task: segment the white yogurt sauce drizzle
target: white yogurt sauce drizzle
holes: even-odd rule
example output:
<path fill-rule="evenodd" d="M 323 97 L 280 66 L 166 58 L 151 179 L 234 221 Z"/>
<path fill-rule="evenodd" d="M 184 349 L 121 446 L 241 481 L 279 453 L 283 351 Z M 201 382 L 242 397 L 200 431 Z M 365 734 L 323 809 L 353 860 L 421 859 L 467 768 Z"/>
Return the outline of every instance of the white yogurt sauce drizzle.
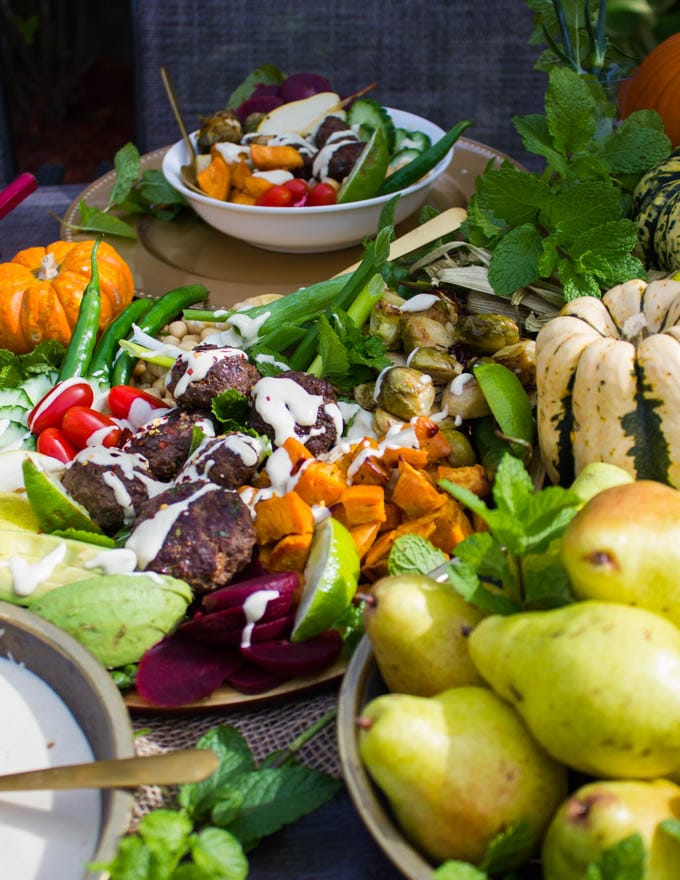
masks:
<path fill-rule="evenodd" d="M 50 577 L 54 570 L 65 558 L 67 548 L 65 542 L 60 542 L 54 549 L 41 559 L 34 563 L 29 563 L 25 558 L 18 556 L 11 556 L 7 561 L 12 577 L 12 584 L 15 594 L 23 597 L 31 595 L 43 581 Z"/>
<path fill-rule="evenodd" d="M 277 590 L 258 590 L 247 597 L 243 605 L 243 609 L 246 619 L 246 624 L 243 628 L 241 642 L 241 647 L 246 648 L 250 646 L 254 627 L 264 616 L 266 612 L 267 606 L 270 601 L 277 598 L 279 594 Z"/>
<path fill-rule="evenodd" d="M 184 352 L 177 358 L 177 362 L 184 364 L 185 368 L 183 373 L 178 380 L 173 390 L 174 397 L 179 397 L 184 393 L 192 382 L 200 381 L 205 378 L 211 368 L 222 359 L 229 357 L 244 359 L 248 358 L 245 352 L 237 348 L 223 347 L 215 349 L 192 349 Z M 169 371 L 166 376 L 166 382 L 174 375 L 174 371 Z"/>
<path fill-rule="evenodd" d="M 437 302 L 439 301 L 439 297 L 433 294 L 428 294 L 422 293 L 414 296 L 399 306 L 401 312 L 412 312 L 425 311 Z"/>
<path fill-rule="evenodd" d="M 95 853 L 101 821 L 101 795 L 97 790 L 25 791 L 0 794 L 0 877 L 7 880 L 79 880 L 85 877 L 85 866 Z M 2 657 L 0 661 L 0 773 L 20 772 L 31 769 L 92 761 L 94 757 L 90 745 L 70 711 L 57 694 L 41 679 L 24 666 Z"/>
<path fill-rule="evenodd" d="M 319 409 L 323 406 L 325 412 L 332 420 L 339 438 L 342 433 L 343 426 L 341 413 L 337 404 L 325 403 L 322 396 L 309 393 L 293 379 L 277 377 L 264 377 L 255 384 L 252 391 L 256 411 L 261 417 L 274 431 L 274 443 L 280 447 L 288 437 L 295 436 L 295 425 L 312 426 L 317 421 Z"/>

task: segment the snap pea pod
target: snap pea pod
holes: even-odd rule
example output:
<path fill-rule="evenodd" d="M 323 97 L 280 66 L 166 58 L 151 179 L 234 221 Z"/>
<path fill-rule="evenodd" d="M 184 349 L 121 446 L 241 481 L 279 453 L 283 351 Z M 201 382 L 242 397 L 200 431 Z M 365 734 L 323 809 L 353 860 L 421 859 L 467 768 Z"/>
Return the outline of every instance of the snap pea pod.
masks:
<path fill-rule="evenodd" d="M 387 177 L 381 186 L 377 194 L 379 196 L 387 195 L 403 189 L 413 184 L 426 174 L 442 160 L 465 130 L 473 123 L 469 120 L 463 120 L 453 127 L 441 138 L 409 162 Z"/>
<path fill-rule="evenodd" d="M 208 297 L 208 289 L 202 284 L 192 284 L 171 290 L 155 301 L 151 307 L 141 319 L 138 325 L 143 332 L 153 336 L 159 333 L 166 324 L 182 313 L 184 309 Z M 116 356 L 111 373 L 111 385 L 128 384 L 137 359 L 129 353 L 121 352 Z"/>
<path fill-rule="evenodd" d="M 93 246 L 91 252 L 91 276 L 82 296 L 75 326 L 59 372 L 58 381 L 84 375 L 87 371 L 95 348 L 101 311 L 101 297 L 99 285 L 99 273 L 97 259 L 97 253 L 102 239 L 98 237 Z"/>
<path fill-rule="evenodd" d="M 101 382 L 110 383 L 113 361 L 118 349 L 120 340 L 127 337 L 134 323 L 138 323 L 141 319 L 151 308 L 153 301 L 149 299 L 136 299 L 131 302 L 106 328 L 95 348 L 88 371 L 88 376 Z"/>

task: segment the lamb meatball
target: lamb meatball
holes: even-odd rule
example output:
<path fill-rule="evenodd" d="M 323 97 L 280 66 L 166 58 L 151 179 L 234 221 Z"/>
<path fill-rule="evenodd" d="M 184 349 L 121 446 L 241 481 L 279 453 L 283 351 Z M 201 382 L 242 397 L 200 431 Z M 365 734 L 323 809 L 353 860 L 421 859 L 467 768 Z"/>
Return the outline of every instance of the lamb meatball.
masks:
<path fill-rule="evenodd" d="M 333 152 L 328 163 L 327 176 L 341 183 L 347 177 L 352 170 L 356 162 L 366 146 L 365 142 L 357 141 L 342 144 Z"/>
<path fill-rule="evenodd" d="M 225 489 L 210 482 L 203 482 L 198 485 L 189 483 L 174 485 L 150 499 L 140 509 L 125 547 L 135 551 L 140 569 L 170 575 L 185 580 L 198 595 L 228 584 L 250 560 L 256 543 L 255 531 L 250 511 L 237 492 Z"/>
<path fill-rule="evenodd" d="M 266 454 L 268 445 L 267 441 L 262 438 L 238 432 L 232 432 L 212 438 L 207 438 L 188 459 L 177 476 L 175 483 L 209 480 L 227 489 L 235 489 L 250 482 L 256 473 Z"/>
<path fill-rule="evenodd" d="M 165 489 L 167 485 L 153 478 L 148 462 L 142 455 L 124 452 L 118 449 L 95 446 L 82 449 L 67 466 L 62 477 L 62 483 L 72 497 L 86 509 L 92 518 L 106 534 L 112 535 L 124 526 L 132 522 L 137 511 L 144 502 Z"/>
<path fill-rule="evenodd" d="M 339 132 L 346 134 L 354 135 L 353 131 L 346 121 L 340 117 L 335 115 L 329 115 L 323 121 L 317 129 L 314 135 L 314 145 L 320 150 L 325 146 L 329 138 Z"/>
<path fill-rule="evenodd" d="M 260 379 L 260 374 L 256 367 L 249 363 L 247 355 L 239 349 L 205 343 L 185 352 L 179 356 L 168 374 L 166 384 L 178 405 L 186 409 L 210 410 L 212 399 L 225 390 L 234 389 L 244 395 L 248 395 L 252 386 Z"/>
<path fill-rule="evenodd" d="M 167 413 L 147 423 L 129 438 L 122 447 L 123 451 L 143 455 L 147 460 L 153 476 L 158 480 L 166 482 L 173 480 L 190 454 L 197 430 L 202 432 L 205 437 L 215 436 L 215 425 L 208 413 L 196 411 L 189 412 L 178 408 L 173 408 Z"/>
<path fill-rule="evenodd" d="M 342 434 L 343 422 L 334 388 L 329 382 L 300 371 L 285 371 L 276 376 L 262 378 L 252 389 L 253 402 L 247 426 L 270 437 L 275 445 L 280 446 L 288 436 L 296 436 L 314 456 L 330 450 Z"/>

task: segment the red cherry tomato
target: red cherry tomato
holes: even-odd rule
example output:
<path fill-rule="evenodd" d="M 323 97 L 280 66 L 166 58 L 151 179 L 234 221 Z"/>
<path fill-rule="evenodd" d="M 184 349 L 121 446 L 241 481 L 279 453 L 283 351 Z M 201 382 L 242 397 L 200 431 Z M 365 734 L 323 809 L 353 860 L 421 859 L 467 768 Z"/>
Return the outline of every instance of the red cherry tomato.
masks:
<path fill-rule="evenodd" d="M 37 437 L 36 444 L 36 448 L 39 453 L 50 456 L 64 463 L 68 463 L 74 458 L 78 451 L 74 445 L 69 441 L 61 430 L 57 427 L 46 427 Z"/>
<path fill-rule="evenodd" d="M 261 194 L 256 200 L 256 205 L 270 207 L 291 207 L 293 203 L 294 199 L 292 192 L 283 185 L 274 185 Z"/>
<path fill-rule="evenodd" d="M 282 185 L 293 194 L 293 204 L 296 205 L 305 203 L 309 190 L 308 184 L 305 180 L 298 178 L 293 178 Z"/>
<path fill-rule="evenodd" d="M 130 421 L 134 427 L 140 427 L 154 417 L 158 410 L 165 410 L 169 408 L 163 400 L 151 394 L 133 386 L 123 384 L 112 387 L 108 393 L 107 400 L 108 408 L 114 417 Z"/>
<path fill-rule="evenodd" d="M 107 447 L 117 446 L 122 436 L 122 429 L 113 419 L 107 415 L 85 406 L 75 406 L 68 410 L 62 421 L 61 430 L 68 440 L 78 449 L 82 449 L 89 445 L 103 445 Z"/>
<path fill-rule="evenodd" d="M 82 380 L 72 380 L 68 379 L 55 385 L 33 408 L 28 415 L 27 420 L 28 428 L 36 435 L 40 435 L 47 427 L 59 427 L 66 412 L 73 406 L 91 406 L 94 399 L 93 389 L 88 383 Z"/>
<path fill-rule="evenodd" d="M 337 203 L 337 193 L 334 187 L 326 183 L 317 183 L 310 189 L 306 203 L 307 206 L 318 206 L 333 205 Z"/>

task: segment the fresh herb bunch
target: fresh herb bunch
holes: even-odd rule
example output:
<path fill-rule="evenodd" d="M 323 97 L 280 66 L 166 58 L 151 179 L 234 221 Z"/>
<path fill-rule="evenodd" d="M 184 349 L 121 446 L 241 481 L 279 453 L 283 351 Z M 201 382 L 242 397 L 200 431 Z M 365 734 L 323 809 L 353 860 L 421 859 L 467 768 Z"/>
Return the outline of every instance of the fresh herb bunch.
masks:
<path fill-rule="evenodd" d="M 551 69 L 545 100 L 545 115 L 535 114 L 512 118 L 526 149 L 546 160 L 541 174 L 527 174 L 506 161 L 501 168 L 489 167 L 477 182 L 461 232 L 468 242 L 491 252 L 487 277 L 496 294 L 507 298 L 527 285 L 540 290 L 540 280 L 560 283 L 565 301 L 582 295 L 599 296 L 604 290 L 629 279 L 646 276 L 645 268 L 633 253 L 637 238 L 636 225 L 630 217 L 633 189 L 642 175 L 670 153 L 670 142 L 664 132 L 662 118 L 654 111 L 638 111 L 617 124 L 614 109 L 600 83 L 592 76 L 583 76 L 565 66 Z"/>
<path fill-rule="evenodd" d="M 178 809 L 160 808 L 150 811 L 140 822 L 135 833 L 121 839 L 116 854 L 110 863 L 89 866 L 91 870 L 108 871 L 111 880 L 244 880 L 250 872 L 246 853 L 267 837 L 329 801 L 341 788 L 340 781 L 300 763 L 295 756 L 301 747 L 335 717 L 334 709 L 312 725 L 287 747 L 271 754 L 258 764 L 244 738 L 234 726 L 224 725 L 211 729 L 197 743 L 198 747 L 213 749 L 220 758 L 219 768 L 204 782 L 179 786 Z"/>
<path fill-rule="evenodd" d="M 171 221 L 187 206 L 186 199 L 168 183 L 160 169 L 148 169 L 141 172 L 141 160 L 139 151 L 134 144 L 128 143 L 116 152 L 114 159 L 115 180 L 106 206 L 102 209 L 90 205 L 82 198 L 78 204 L 80 224 L 68 224 L 62 220 L 65 226 L 80 232 L 113 235 L 133 240 L 137 238 L 134 227 L 117 215 L 150 214 L 160 220 Z"/>

